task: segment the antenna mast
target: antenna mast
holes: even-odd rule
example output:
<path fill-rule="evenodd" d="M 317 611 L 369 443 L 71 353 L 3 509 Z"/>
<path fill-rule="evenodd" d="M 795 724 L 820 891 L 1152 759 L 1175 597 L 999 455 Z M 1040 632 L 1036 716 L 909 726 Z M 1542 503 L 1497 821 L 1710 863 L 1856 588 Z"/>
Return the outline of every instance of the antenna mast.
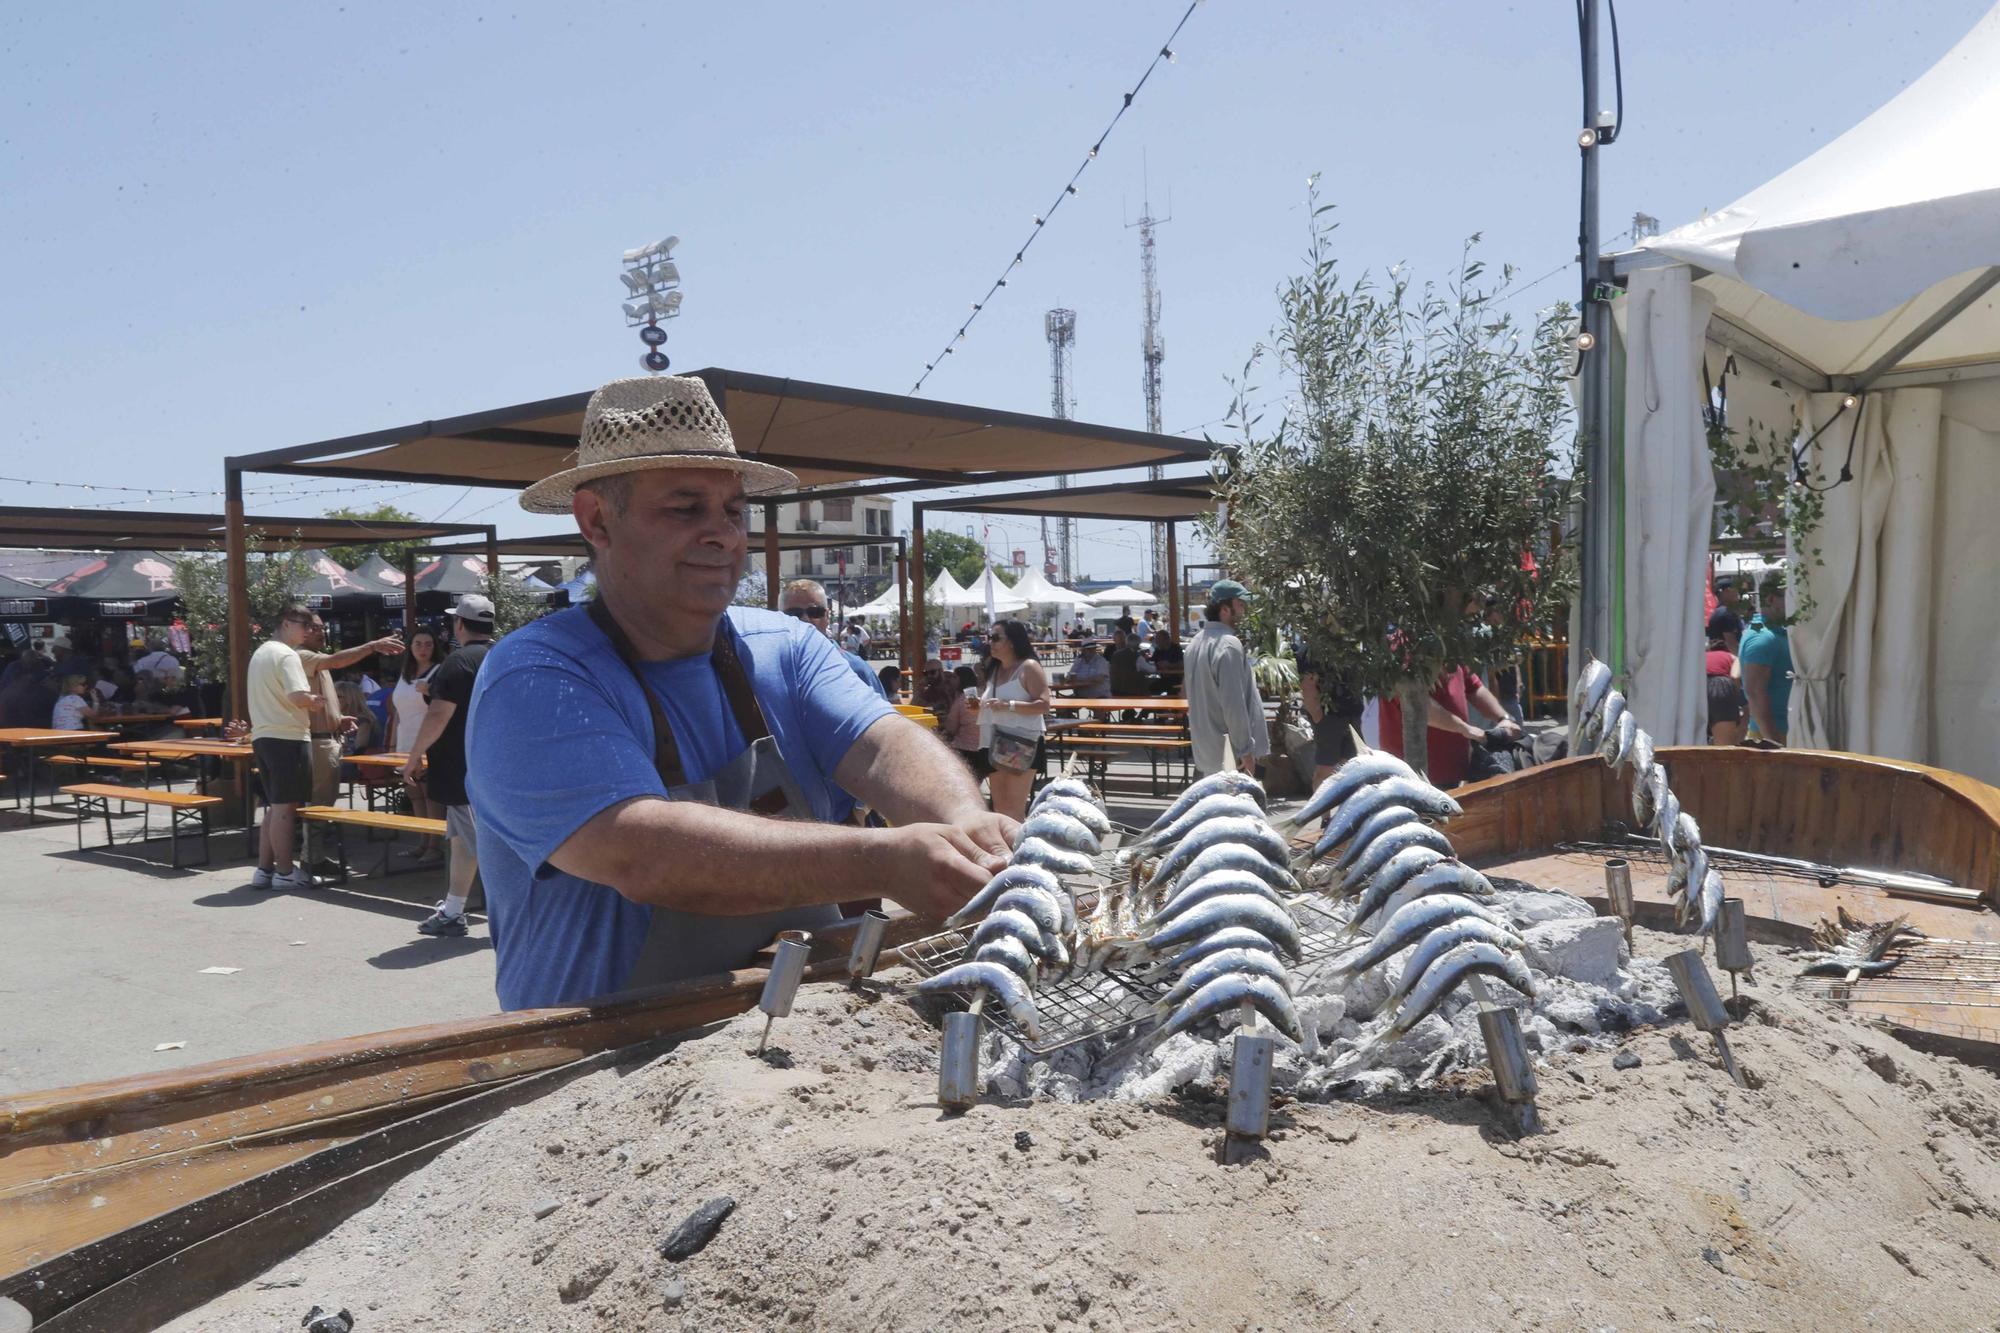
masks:
<path fill-rule="evenodd" d="M 1051 416 L 1065 420 L 1074 419 L 1076 409 L 1072 357 L 1075 338 L 1076 313 L 1071 309 L 1055 308 L 1045 314 L 1045 332 L 1049 347 L 1051 379 Z M 1050 538 L 1049 519 L 1041 519 L 1041 535 L 1044 554 L 1045 573 L 1062 586 L 1069 587 L 1073 573 L 1072 560 L 1074 536 L 1074 519 L 1057 519 L 1057 537 L 1052 547 Z M 1058 488 L 1069 487 L 1069 476 L 1062 475 L 1057 480 Z"/>
<path fill-rule="evenodd" d="M 1136 223 L 1140 236 L 1143 313 L 1142 355 L 1143 359 L 1143 386 L 1148 432 L 1162 433 L 1162 366 L 1164 359 L 1164 343 L 1160 333 L 1161 300 L 1157 278 L 1154 228 L 1171 217 L 1156 218 L 1150 213 L 1149 190 L 1142 203 L 1142 214 Z M 1162 600 L 1169 578 L 1165 565 L 1165 544 L 1162 524 L 1154 523 L 1148 526 L 1147 549 L 1152 591 Z M 1158 480 L 1163 476 L 1164 468 L 1154 464 L 1146 469 L 1149 479 Z"/>

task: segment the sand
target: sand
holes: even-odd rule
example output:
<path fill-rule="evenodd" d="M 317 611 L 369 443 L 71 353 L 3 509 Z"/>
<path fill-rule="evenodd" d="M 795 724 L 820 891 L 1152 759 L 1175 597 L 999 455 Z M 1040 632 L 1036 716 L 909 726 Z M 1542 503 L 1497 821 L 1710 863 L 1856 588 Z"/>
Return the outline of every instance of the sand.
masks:
<path fill-rule="evenodd" d="M 168 1327 L 177 1330 L 293 1329 L 311 1303 L 352 1309 L 359 1329 L 1106 1328 L 1993 1328 L 2000 1299 L 2000 1089 L 1991 1074 L 1925 1053 L 1788 991 L 1786 958 L 1765 950 L 1752 1006 L 1731 1042 L 1759 1087 L 1739 1089 L 1685 1020 L 1641 1028 L 1603 1046 L 1551 1052 L 1540 1065 L 1542 1133 L 1518 1139 L 1499 1112 L 1482 1068 L 1456 1069 L 1435 1088 L 1280 1106 L 1267 1146 L 1243 1165 L 1218 1164 L 1222 1102 L 1212 1079 L 1146 1100 L 995 1099 L 954 1117 L 935 1105 L 936 1031 L 897 998 L 810 987 L 774 1035 L 775 1060 L 752 1057 L 760 1015 L 724 1024 L 647 1065 L 599 1072 L 493 1121 L 299 1256 Z M 675 1264 L 656 1245 L 702 1203 L 726 1194 L 738 1204 L 705 1249 Z M 1638 953 L 1658 959 L 1685 941 L 1640 931 Z"/>

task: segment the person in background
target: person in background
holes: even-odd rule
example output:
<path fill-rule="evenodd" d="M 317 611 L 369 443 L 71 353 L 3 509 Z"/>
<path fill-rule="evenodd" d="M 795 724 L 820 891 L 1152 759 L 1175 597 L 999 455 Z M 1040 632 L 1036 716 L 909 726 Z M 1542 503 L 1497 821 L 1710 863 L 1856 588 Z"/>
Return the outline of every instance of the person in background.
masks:
<path fill-rule="evenodd" d="M 1072 622 L 1067 628 L 1064 637 L 1073 643 L 1089 637 L 1089 630 L 1081 620 Z"/>
<path fill-rule="evenodd" d="M 450 614 L 456 648 L 432 675 L 424 721 L 409 750 L 402 774 L 406 783 L 423 774 L 431 799 L 445 807 L 449 856 L 447 896 L 417 928 L 421 934 L 443 937 L 466 935 L 465 908 L 478 867 L 478 829 L 467 791 L 466 722 L 477 676 L 493 640 L 495 610 L 490 598 L 470 593 L 461 598 Z"/>
<path fill-rule="evenodd" d="M 55 668 L 47 657 L 31 652 L 22 658 L 20 668 L 10 683 L 0 690 L 0 727 L 41 729 L 49 727 L 58 694 L 55 682 Z"/>
<path fill-rule="evenodd" d="M 842 646 L 847 651 L 865 660 L 870 639 L 862 616 L 850 616 L 841 637 Z"/>
<path fill-rule="evenodd" d="M 1763 586 L 1761 611 L 1753 617 L 1739 647 L 1740 674 L 1749 714 L 1748 739 L 1767 741 L 1782 746 L 1787 741 L 1789 700 L 1792 682 L 1792 661 L 1784 615 L 1784 586 L 1774 579 Z"/>
<path fill-rule="evenodd" d="M 1248 592 L 1241 583 L 1226 578 L 1212 585 L 1202 630 L 1186 645 L 1184 690 L 1188 703 L 1188 724 L 1195 768 L 1205 776 L 1224 770 L 1225 750 L 1236 768 L 1254 775 L 1258 759 L 1270 752 L 1269 730 L 1264 721 L 1261 697 L 1249 670 L 1248 655 L 1234 628 L 1248 615 Z"/>
<path fill-rule="evenodd" d="M 1170 695 L 1180 690 L 1184 674 L 1185 657 L 1183 648 L 1163 621 L 1160 628 L 1152 637 L 1153 662 L 1160 675 L 1164 691 Z"/>
<path fill-rule="evenodd" d="M 779 609 L 785 615 L 805 622 L 834 641 L 850 669 L 880 698 L 887 699 L 882 682 L 859 655 L 842 647 L 829 618 L 829 604 L 825 588 L 817 580 L 794 579 L 782 590 Z"/>
<path fill-rule="evenodd" d="M 437 634 L 427 627 L 414 628 L 390 700 L 390 729 L 387 747 L 392 753 L 408 753 L 421 729 L 428 706 L 429 683 L 439 664 Z M 443 808 L 429 798 L 423 778 L 404 779 L 412 816 L 434 819 L 444 818 Z M 403 853 L 404 858 L 423 861 L 441 858 L 445 852 L 439 839 L 424 834 L 416 848 Z"/>
<path fill-rule="evenodd" d="M 1470 764 L 1473 741 L 1516 740 L 1523 731 L 1476 673 L 1462 666 L 1442 672 L 1428 700 L 1428 779 L 1436 786 L 1444 790 L 1465 782 Z M 1400 703 L 1392 697 L 1381 700 L 1379 736 L 1382 749 L 1403 757 L 1402 712 Z M 1475 706 L 1483 716 L 1499 719 L 1491 729 L 1483 729 L 1469 720 Z"/>
<path fill-rule="evenodd" d="M 876 675 L 884 697 L 894 703 L 901 691 L 903 682 L 903 672 L 899 665 L 892 664 L 882 667 Z"/>
<path fill-rule="evenodd" d="M 374 750 L 377 737 L 374 715 L 368 707 L 362 685 L 358 681 L 344 680 L 336 683 L 336 696 L 343 716 L 356 724 L 345 731 L 341 738 L 342 755 L 366 754 Z"/>
<path fill-rule="evenodd" d="M 939 735 L 970 767 L 976 780 L 985 780 L 992 773 L 987 751 L 981 743 L 978 714 L 970 701 L 978 688 L 978 676 L 972 667 L 961 666 L 944 677 L 950 692 L 950 700 L 940 718 Z"/>
<path fill-rule="evenodd" d="M 104 658 L 97 663 L 93 688 L 100 701 L 104 703 L 130 701 L 133 692 L 131 679 L 114 659 Z"/>
<path fill-rule="evenodd" d="M 913 685 L 912 702 L 942 717 L 956 699 L 959 691 L 954 677 L 944 671 L 942 659 L 934 654 L 927 657 L 921 673 Z"/>
<path fill-rule="evenodd" d="M 1745 703 L 1737 654 L 1742 634 L 1742 624 L 1733 611 L 1719 605 L 1709 618 L 1706 628 L 1705 670 L 1708 713 L 1708 743 L 1714 745 L 1733 745 L 1742 740 L 1745 728 Z"/>
<path fill-rule="evenodd" d="M 1135 628 L 1137 623 L 1132 615 L 1129 606 L 1121 606 L 1119 617 L 1113 622 L 1116 629 L 1123 632 L 1129 637 Z"/>
<path fill-rule="evenodd" d="M 104 706 L 95 697 L 85 676 L 72 674 L 62 678 L 60 693 L 51 710 L 47 725 L 56 730 L 84 730 L 87 723 L 97 722 Z"/>
<path fill-rule="evenodd" d="M 1029 792 L 1039 766 L 1051 687 L 1024 624 L 1008 619 L 996 625 L 981 691 L 971 702 L 977 711 L 981 742 L 991 766 L 989 785 L 993 812 L 1017 821 L 1024 817 Z"/>
<path fill-rule="evenodd" d="M 1303 707 L 1313 731 L 1315 754 L 1315 788 L 1355 753 L 1354 736 L 1359 731 L 1365 707 L 1364 697 L 1339 673 L 1319 667 L 1301 642 L 1295 648 Z"/>
<path fill-rule="evenodd" d="M 148 634 L 145 639 L 146 653 L 133 664 L 134 673 L 146 672 L 158 676 L 168 667 L 178 673 L 182 664 L 167 648 L 164 638 L 157 634 Z"/>
<path fill-rule="evenodd" d="M 1063 685 L 1070 695 L 1077 698 L 1112 698 L 1110 668 L 1096 642 L 1086 640 L 1078 645 L 1076 656 L 1063 678 Z"/>
<path fill-rule="evenodd" d="M 313 717 L 310 738 L 311 783 L 310 798 L 314 805 L 333 805 L 338 799 L 342 758 L 348 752 L 346 739 L 359 728 L 362 719 L 346 709 L 338 692 L 334 673 L 378 653 L 394 655 L 403 652 L 402 640 L 393 634 L 336 653 L 326 653 L 327 633 L 323 617 L 318 612 L 309 612 L 305 636 L 296 651 L 311 687 L 323 702 Z M 337 860 L 327 848 L 332 835 L 325 825 L 305 825 L 302 860 L 307 867 L 337 868 Z M 365 701 L 358 712 L 367 717 Z"/>
<path fill-rule="evenodd" d="M 308 636 L 312 613 L 296 603 L 283 609 L 271 637 L 252 654 L 245 683 L 250 715 L 249 735 L 260 775 L 267 809 L 259 827 L 258 866 L 252 878 L 253 889 L 313 888 L 313 877 L 303 864 L 294 869 L 293 856 L 299 806 L 310 798 L 312 778 L 310 736 L 325 707 L 324 698 L 313 690 L 296 650 Z"/>
<path fill-rule="evenodd" d="M 1754 614 L 1755 608 L 1744 604 L 1744 591 L 1733 576 L 1723 575 L 1714 579 L 1713 589 L 1717 604 L 1717 610 L 1729 612 L 1740 626 L 1747 615 Z"/>
<path fill-rule="evenodd" d="M 1123 698 L 1140 697 L 1154 692 L 1141 674 L 1134 634 L 1121 629 L 1114 631 L 1112 648 L 1107 657 L 1109 691 L 1112 696 Z"/>

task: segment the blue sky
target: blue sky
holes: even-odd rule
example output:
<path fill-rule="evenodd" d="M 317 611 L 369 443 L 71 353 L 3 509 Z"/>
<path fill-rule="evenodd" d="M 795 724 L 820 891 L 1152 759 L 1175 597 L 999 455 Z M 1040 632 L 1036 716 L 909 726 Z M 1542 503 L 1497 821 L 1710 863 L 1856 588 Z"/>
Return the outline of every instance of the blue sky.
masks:
<path fill-rule="evenodd" d="M 619 315 L 618 253 L 674 231 L 687 299 L 668 348 L 678 369 L 714 365 L 904 392 L 1014 250 L 1179 17 L 1185 0 L 1096 0 L 1087 4 L 100 5 L 10 6 L 0 24 L 0 475 L 44 481 L 215 490 L 222 457 L 564 393 L 637 371 L 638 344 Z M 1467 233 L 1531 279 L 1573 258 L 1580 93 L 1569 3 L 1294 4 L 1205 0 L 1082 184 L 925 395 L 1019 410 L 1047 410 L 1046 308 L 1076 309 L 1079 416 L 1142 426 L 1137 216 L 1147 179 L 1160 227 L 1166 429 L 1184 431 L 1223 416 L 1231 376 L 1273 319 L 1273 290 L 1299 262 L 1309 173 L 1340 208 L 1342 267 L 1446 273 Z M 1658 1 L 1623 12 L 1626 132 L 1605 157 L 1606 234 L 1622 232 L 1639 209 L 1673 226 L 1736 197 L 1840 133 L 1928 67 L 1984 13 L 1986 0 L 1902 4 Z M 545 530 L 500 492 L 436 487 L 253 498 L 255 509 L 288 513 L 386 499 L 427 517 L 498 519 L 506 532 Z M 1139 574 L 1138 529 L 1087 524 L 1083 563 L 1104 578 Z M 95 504 L 130 496 L 0 481 L 0 504 Z M 1032 522 L 993 528 L 995 550 L 1031 544 Z M 1534 305 L 1572 289 L 1567 272 L 1522 298 Z M 155 508 L 212 508 L 216 496 L 156 500 Z"/>

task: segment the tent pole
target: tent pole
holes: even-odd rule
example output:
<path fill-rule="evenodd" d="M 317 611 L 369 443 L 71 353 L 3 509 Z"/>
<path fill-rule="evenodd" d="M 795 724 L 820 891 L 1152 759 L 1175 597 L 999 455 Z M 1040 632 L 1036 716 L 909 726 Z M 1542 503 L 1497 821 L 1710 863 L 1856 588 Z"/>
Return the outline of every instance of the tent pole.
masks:
<path fill-rule="evenodd" d="M 763 506 L 764 524 L 764 551 L 767 588 L 767 608 L 775 611 L 779 605 L 780 577 L 780 559 L 778 543 L 778 523 L 779 505 L 768 503 Z"/>
<path fill-rule="evenodd" d="M 912 607 L 908 622 L 911 627 L 913 655 L 921 666 L 922 655 L 927 651 L 928 636 L 925 621 L 925 604 L 928 586 L 921 581 L 927 576 L 924 555 L 924 525 L 925 506 L 920 502 L 913 502 L 910 541 L 910 575 L 916 586 L 911 601 Z"/>
<path fill-rule="evenodd" d="M 493 601 L 497 610 L 500 600 L 500 567 L 497 546 L 497 527 L 490 525 L 485 528 L 485 541 L 486 559 L 489 588 L 489 596 Z"/>
<path fill-rule="evenodd" d="M 402 555 L 402 566 L 404 577 L 404 598 L 403 633 L 406 645 L 414 635 L 416 624 L 416 578 L 415 573 L 416 549 L 414 545 L 405 549 Z"/>
<path fill-rule="evenodd" d="M 1180 637 L 1181 620 L 1177 542 L 1177 524 L 1172 521 L 1164 522 L 1166 560 L 1168 623 L 1176 639 Z"/>
<path fill-rule="evenodd" d="M 921 666 L 912 652 L 909 637 L 908 556 L 907 538 L 898 535 L 896 539 L 897 552 L 896 563 L 896 575 L 899 613 L 900 663 L 906 672 L 913 676 Z"/>
<path fill-rule="evenodd" d="M 247 545 L 241 471 L 225 466 L 225 498 L 227 607 L 226 628 L 228 675 L 227 716 L 232 719 L 248 719 L 247 673 L 250 654 L 249 635 L 249 606 L 247 596 Z"/>

